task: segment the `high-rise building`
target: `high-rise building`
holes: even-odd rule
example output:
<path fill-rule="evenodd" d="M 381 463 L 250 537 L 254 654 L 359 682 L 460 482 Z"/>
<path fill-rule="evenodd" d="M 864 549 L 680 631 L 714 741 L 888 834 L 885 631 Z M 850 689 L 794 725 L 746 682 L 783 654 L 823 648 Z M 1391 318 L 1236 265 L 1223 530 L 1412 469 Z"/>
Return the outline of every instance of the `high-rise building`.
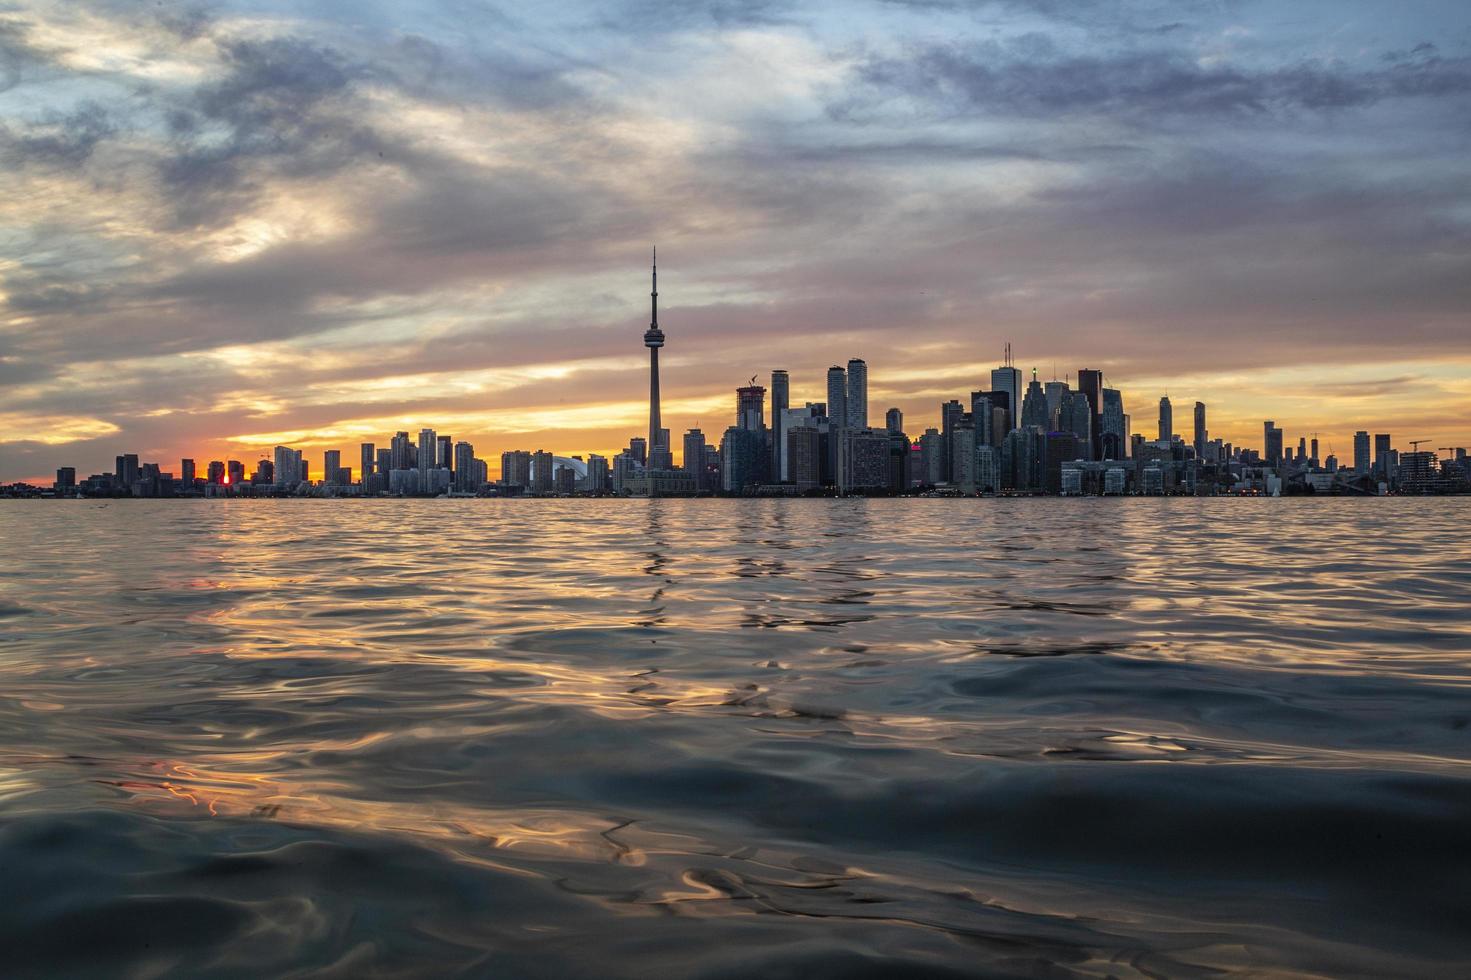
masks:
<path fill-rule="evenodd" d="M 544 493 L 553 491 L 555 458 L 552 453 L 543 450 L 539 450 L 531 455 L 530 480 L 530 491 L 538 493 Z"/>
<path fill-rule="evenodd" d="M 1361 474 L 1367 474 L 1371 468 L 1370 441 L 1369 433 L 1365 430 L 1357 430 L 1354 436 L 1354 470 Z"/>
<path fill-rule="evenodd" d="M 1194 446 L 1197 459 L 1204 459 L 1206 455 L 1206 446 L 1209 441 L 1206 420 L 1206 407 L 1204 403 L 1197 400 L 1194 404 Z"/>
<path fill-rule="evenodd" d="M 1312 466 L 1316 467 L 1319 462 L 1319 439 L 1315 436 L 1311 439 L 1310 446 L 1310 450 L 1309 461 Z"/>
<path fill-rule="evenodd" d="M 669 447 L 660 441 L 663 433 L 661 418 L 658 352 L 665 342 L 665 336 L 657 323 L 657 255 L 655 250 L 651 273 L 651 323 L 644 335 L 644 344 L 650 351 L 650 402 L 648 448 L 653 451 L 662 448 L 667 451 Z"/>
<path fill-rule="evenodd" d="M 340 450 L 333 449 L 324 452 L 324 482 L 330 485 L 337 484 L 339 480 L 338 472 L 341 468 L 340 455 Z"/>
<path fill-rule="evenodd" d="M 790 385 L 788 371 L 781 369 L 774 369 L 771 374 L 771 427 L 774 435 L 771 440 L 772 450 L 772 462 L 771 471 L 773 481 L 779 481 L 784 468 L 785 441 L 784 434 L 784 413 L 790 406 Z"/>
<path fill-rule="evenodd" d="M 414 467 L 414 449 L 407 431 L 398 431 L 390 442 L 390 470 L 407 470 Z"/>
<path fill-rule="evenodd" d="M 1006 361 L 1003 366 L 995 368 L 991 371 L 991 390 L 1005 394 L 1007 400 L 1008 420 L 1008 429 L 1016 429 L 1021 423 L 1021 415 L 1020 411 L 1023 379 L 1021 371 L 1010 364 L 1010 347 L 1008 343 Z"/>
<path fill-rule="evenodd" d="M 1391 436 L 1387 434 L 1374 434 L 1374 468 L 1382 479 L 1388 480 L 1392 474 L 1391 455 L 1392 451 L 1391 444 Z"/>
<path fill-rule="evenodd" d="M 953 426 L 950 435 L 950 450 L 949 454 L 951 468 L 947 480 L 953 485 L 957 485 L 967 492 L 973 492 L 975 488 L 975 454 L 977 438 L 974 422 L 962 419 Z"/>
<path fill-rule="evenodd" d="M 293 488 L 306 479 L 305 470 L 300 451 L 283 446 L 276 446 L 274 450 L 273 479 L 276 486 L 287 488 Z M 218 482 L 212 477 L 210 482 Z M 213 462 L 210 469 L 213 470 Z"/>
<path fill-rule="evenodd" d="M 847 423 L 846 403 L 847 399 L 847 388 L 846 373 L 843 367 L 835 365 L 827 370 L 827 414 L 833 430 L 839 430 L 845 427 Z"/>
<path fill-rule="evenodd" d="M 755 486 L 761 482 L 763 442 L 759 431 L 733 425 L 725 431 L 720 448 L 722 467 L 722 489 L 728 493 L 740 493 L 748 487 Z"/>
<path fill-rule="evenodd" d="M 840 493 L 877 491 L 886 489 L 888 485 L 889 434 L 884 430 L 851 427 L 841 431 L 838 436 L 840 448 L 839 452 L 838 489 Z"/>
<path fill-rule="evenodd" d="M 953 399 L 941 404 L 940 454 L 938 482 L 948 482 L 953 469 L 952 448 L 952 432 L 964 415 L 964 409 L 960 402 Z"/>
<path fill-rule="evenodd" d="M 437 437 L 438 445 L 435 460 L 436 468 L 453 470 L 453 441 L 451 436 L 442 434 Z"/>
<path fill-rule="evenodd" d="M 226 482 L 231 485 L 238 485 L 245 482 L 245 474 L 243 462 L 236 460 L 228 460 L 226 463 Z"/>
<path fill-rule="evenodd" d="M 1275 425 L 1274 420 L 1265 420 L 1264 425 L 1264 441 L 1263 458 L 1266 465 L 1275 467 L 1283 463 L 1283 434 L 1281 429 Z"/>
<path fill-rule="evenodd" d="M 1021 424 L 1025 426 L 1034 426 L 1046 432 L 1050 426 L 1050 412 L 1045 392 L 1036 375 L 1035 367 L 1022 401 Z"/>
<path fill-rule="evenodd" d="M 479 483 L 476 479 L 476 469 L 473 445 L 465 441 L 459 441 L 454 445 L 453 454 L 452 477 L 454 489 L 461 492 L 473 492 L 479 488 Z"/>
<path fill-rule="evenodd" d="M 125 490 L 129 490 L 140 478 L 140 472 L 139 457 L 135 454 L 124 454 L 116 457 L 114 478 L 115 484 Z"/>
<path fill-rule="evenodd" d="M 1102 402 L 1101 416 L 1093 416 L 1094 426 L 1089 433 L 1101 440 L 1102 445 L 1092 445 L 1086 458 L 1121 460 L 1127 458 L 1129 443 L 1128 416 L 1124 413 L 1121 391 L 1105 387 L 1101 392 Z"/>
<path fill-rule="evenodd" d="M 885 418 L 886 420 L 886 427 L 891 434 L 903 433 L 903 415 L 900 409 L 896 407 L 887 410 Z"/>
<path fill-rule="evenodd" d="M 1092 449 L 1091 459 L 1124 459 L 1129 437 L 1121 424 L 1115 434 L 1119 445 L 1114 448 L 1112 441 L 1104 438 L 1104 415 L 1107 405 L 1102 371 L 1087 368 L 1078 370 L 1077 380 L 1078 389 L 1087 398 L 1091 412 L 1090 441 Z M 1122 415 L 1122 403 L 1120 398 L 1118 414 Z M 1116 450 L 1112 455 L 1109 450 Z"/>
<path fill-rule="evenodd" d="M 1160 398 L 1159 405 L 1158 439 L 1161 443 L 1168 444 L 1173 440 L 1173 424 L 1172 405 L 1167 395 Z"/>
<path fill-rule="evenodd" d="M 224 484 L 226 477 L 226 473 L 225 466 L 223 461 L 216 460 L 208 463 L 206 470 L 207 475 L 206 479 L 209 484 L 218 485 Z"/>
<path fill-rule="evenodd" d="M 1057 431 L 1072 433 L 1075 438 L 1079 458 L 1092 459 L 1091 432 L 1093 416 L 1090 403 L 1082 392 L 1069 392 L 1063 399 Z"/>
<path fill-rule="evenodd" d="M 592 493 L 604 493 L 610 489 L 610 470 L 607 458 L 599 454 L 589 454 L 587 464 L 587 490 Z"/>
<path fill-rule="evenodd" d="M 1044 387 L 1049 415 L 1049 427 L 1054 430 L 1059 429 L 1064 396 L 1069 393 L 1071 389 L 1066 381 L 1059 381 L 1055 379 L 1045 383 Z"/>
<path fill-rule="evenodd" d="M 63 493 L 74 490 L 76 486 L 76 471 L 74 467 L 62 467 L 57 469 L 54 490 L 59 493 Z"/>
<path fill-rule="evenodd" d="M 736 427 L 752 431 L 759 432 L 765 429 L 764 413 L 765 387 L 753 384 L 736 389 L 737 400 Z"/>
<path fill-rule="evenodd" d="M 854 358 L 847 362 L 845 415 L 844 424 L 845 428 L 860 429 L 868 427 L 867 392 L 867 368 L 865 360 Z"/>
<path fill-rule="evenodd" d="M 359 477 L 365 488 L 369 480 L 374 474 L 376 470 L 376 455 L 375 444 L 371 442 L 360 443 L 360 466 Z"/>
<path fill-rule="evenodd" d="M 500 484 L 512 487 L 519 486 L 526 490 L 531 488 L 531 455 L 528 451 L 518 450 L 502 452 L 501 459 Z"/>
<path fill-rule="evenodd" d="M 696 478 L 698 488 L 704 467 L 706 441 L 702 431 L 698 428 L 691 428 L 684 435 L 683 442 L 682 469 Z"/>
<path fill-rule="evenodd" d="M 786 457 L 787 469 L 784 482 L 790 482 L 802 489 L 810 489 L 821 485 L 822 463 L 822 446 L 821 433 L 816 425 L 800 425 L 787 428 L 787 448 Z"/>
<path fill-rule="evenodd" d="M 432 492 L 433 478 L 430 474 L 435 467 L 438 449 L 438 438 L 435 430 L 428 428 L 422 428 L 418 436 L 417 459 L 421 485 L 420 491 L 425 493 Z"/>
<path fill-rule="evenodd" d="M 182 484 L 186 490 L 193 486 L 196 476 L 196 471 L 195 460 L 191 458 L 181 459 L 180 478 Z"/>

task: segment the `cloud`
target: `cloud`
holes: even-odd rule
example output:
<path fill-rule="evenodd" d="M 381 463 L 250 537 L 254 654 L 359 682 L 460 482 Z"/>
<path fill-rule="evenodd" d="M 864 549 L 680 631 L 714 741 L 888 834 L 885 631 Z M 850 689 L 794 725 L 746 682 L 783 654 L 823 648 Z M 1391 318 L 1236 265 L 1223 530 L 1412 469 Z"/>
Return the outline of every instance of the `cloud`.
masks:
<path fill-rule="evenodd" d="M 660 245 L 668 422 L 720 432 L 733 384 L 781 365 L 793 370 L 794 399 L 821 398 L 825 365 L 858 354 L 873 365 L 874 402 L 899 404 L 919 431 L 942 401 L 977 387 L 1006 339 L 1041 367 L 1103 366 L 1135 405 L 1159 396 L 1130 384 L 1191 374 L 1220 419 L 1310 411 L 1283 387 L 1233 388 L 1221 380 L 1312 364 L 1317 399 L 1363 412 L 1403 413 L 1392 377 L 1342 398 L 1332 388 L 1364 363 L 1471 360 L 1471 179 L 1465 170 L 1467 69 L 1452 41 L 1425 47 L 1423 23 L 1330 45 L 1328 25 L 1224 24 L 1220 5 L 999 3 L 847 7 L 841 20 L 816 7 L 653 4 L 501 12 L 430 3 L 410 23 L 391 5 L 322 6 L 307 20 L 243 0 L 225 0 L 209 11 L 140 18 L 125 4 L 43 8 L 1 22 L 0 75 L 21 88 L 0 104 L 0 148 L 14 189 L 0 201 L 0 411 L 46 431 L 0 450 L 0 479 L 67 464 L 105 469 L 117 451 L 205 457 L 242 450 L 232 435 L 346 431 L 361 423 L 452 424 L 488 455 L 532 439 L 561 450 L 608 450 L 641 393 L 647 247 Z M 118 429 L 107 437 L 49 420 L 94 420 Z M 534 430 L 535 418 L 570 420 L 567 431 Z M 1241 392 L 1242 407 L 1216 406 L 1218 392 Z"/>
<path fill-rule="evenodd" d="M 1268 69 L 1204 63 L 1185 49 L 1122 50 L 1105 54 L 1070 54 L 1059 50 L 1049 36 L 1033 34 L 1008 40 L 910 45 L 900 55 L 869 55 L 853 68 L 858 89 L 833 102 L 830 110 L 836 118 L 861 119 L 902 97 L 918 112 L 944 115 L 991 112 L 1027 117 L 1063 114 L 1099 114 L 1146 118 L 1159 114 L 1209 118 L 1360 108 L 1391 98 L 1459 96 L 1471 93 L 1471 58 L 1446 59 L 1423 47 L 1386 69 L 1363 70 L 1320 60 L 1306 60 Z"/>

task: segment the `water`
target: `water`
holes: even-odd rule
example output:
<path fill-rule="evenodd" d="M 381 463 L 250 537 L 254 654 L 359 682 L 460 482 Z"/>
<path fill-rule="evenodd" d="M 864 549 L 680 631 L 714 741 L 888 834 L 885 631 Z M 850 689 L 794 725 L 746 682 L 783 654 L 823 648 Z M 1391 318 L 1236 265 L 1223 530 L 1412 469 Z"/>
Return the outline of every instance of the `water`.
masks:
<path fill-rule="evenodd" d="M 0 502 L 0 941 L 7 976 L 468 976 L 707 977 L 942 976 L 1467 975 L 1471 968 L 1471 502 L 1464 500 L 1180 500 Z"/>

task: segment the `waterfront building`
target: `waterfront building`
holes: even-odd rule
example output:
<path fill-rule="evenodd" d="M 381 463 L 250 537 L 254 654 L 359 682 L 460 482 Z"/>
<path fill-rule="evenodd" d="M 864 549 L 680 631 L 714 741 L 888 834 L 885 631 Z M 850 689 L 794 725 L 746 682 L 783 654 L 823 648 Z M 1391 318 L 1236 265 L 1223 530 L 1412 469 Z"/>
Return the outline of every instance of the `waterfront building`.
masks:
<path fill-rule="evenodd" d="M 1194 404 L 1194 446 L 1197 459 L 1205 459 L 1207 445 L 1209 441 L 1206 420 L 1206 407 L 1204 403 L 1197 400 Z M 1316 458 L 1316 448 L 1313 454 Z"/>
<path fill-rule="evenodd" d="M 833 431 L 840 430 L 846 426 L 847 382 L 845 368 L 835 365 L 828 369 L 827 378 L 827 414 Z"/>
<path fill-rule="evenodd" d="M 534 493 L 546 493 L 553 491 L 555 458 L 552 453 L 542 450 L 538 450 L 531 455 L 530 477 L 529 490 Z"/>
<path fill-rule="evenodd" d="M 339 482 L 338 472 L 341 467 L 340 458 L 340 450 L 333 449 L 324 452 L 324 459 L 323 476 L 324 482 L 333 486 Z"/>
<path fill-rule="evenodd" d="M 1051 428 L 1049 408 L 1045 392 L 1037 377 L 1036 369 L 1034 367 L 1031 379 L 1027 386 L 1022 403 L 1021 422 L 1022 426 L 1034 426 L 1045 431 Z"/>
<path fill-rule="evenodd" d="M 757 486 L 764 482 L 762 462 L 764 443 L 759 431 L 732 425 L 724 434 L 720 448 L 722 467 L 722 489 L 728 493 L 740 493 L 751 487 Z"/>
<path fill-rule="evenodd" d="M 845 428 L 839 435 L 839 455 L 838 488 L 840 493 L 881 491 L 888 487 L 888 473 L 889 435 L 887 431 L 865 428 Z"/>
<path fill-rule="evenodd" d="M 1283 432 L 1272 420 L 1266 420 L 1264 424 L 1264 441 L 1263 458 L 1267 466 L 1274 467 L 1281 465 L 1283 461 Z"/>
<path fill-rule="evenodd" d="M 376 453 L 375 444 L 371 442 L 362 442 L 360 446 L 360 458 L 359 477 L 365 488 L 369 480 L 376 473 Z"/>
<path fill-rule="evenodd" d="M 196 478 L 196 473 L 195 460 L 191 458 L 181 459 L 180 480 L 183 485 L 186 489 L 192 488 Z"/>
<path fill-rule="evenodd" d="M 868 427 L 867 370 L 866 362 L 858 357 L 847 361 L 845 415 L 843 424 L 845 428 L 863 429 Z"/>
<path fill-rule="evenodd" d="M 696 427 L 687 431 L 683 438 L 682 469 L 694 477 L 699 482 L 704 470 L 706 441 L 702 431 Z"/>
<path fill-rule="evenodd" d="M 885 421 L 886 427 L 890 433 L 903 433 L 903 415 L 900 409 L 896 407 L 887 410 L 885 417 Z"/>
<path fill-rule="evenodd" d="M 473 445 L 466 441 L 459 441 L 454 445 L 453 454 L 452 476 L 454 490 L 461 492 L 472 492 L 478 489 L 480 484 L 477 478 Z"/>
<path fill-rule="evenodd" d="M 438 436 L 433 428 L 422 428 L 419 433 L 416 459 L 423 483 L 421 490 L 426 493 L 431 492 L 429 474 L 435 467 L 438 445 Z"/>
<path fill-rule="evenodd" d="M 774 369 L 771 373 L 771 397 L 772 457 L 771 472 L 773 480 L 780 481 L 781 475 L 785 470 L 784 459 L 785 449 L 785 413 L 790 407 L 790 381 L 788 371 L 781 369 Z M 698 470 L 698 466 L 690 472 Z"/>
<path fill-rule="evenodd" d="M 1358 473 L 1367 474 L 1371 468 L 1370 441 L 1369 433 L 1365 430 L 1357 430 L 1354 436 L 1354 468 Z"/>
<path fill-rule="evenodd" d="M 1167 395 L 1160 398 L 1159 405 L 1158 432 L 1158 439 L 1161 443 L 1168 444 L 1173 440 L 1173 424 L 1172 405 Z"/>
<path fill-rule="evenodd" d="M 1008 415 L 1007 424 L 1008 430 L 1014 430 L 1021 424 L 1019 408 L 1021 404 L 1022 386 L 1022 372 L 1010 364 L 1010 345 L 1007 344 L 1007 364 L 991 370 L 991 390 L 1005 396 Z"/>
<path fill-rule="evenodd" d="M 1090 440 L 1092 459 L 1122 458 L 1129 441 L 1125 426 L 1120 422 L 1115 433 L 1117 437 L 1117 447 L 1104 438 L 1104 416 L 1108 406 L 1102 371 L 1083 368 L 1077 372 L 1078 389 L 1087 400 L 1090 407 Z M 1117 450 L 1115 456 L 1106 455 L 1109 449 Z M 1118 411 L 1122 417 L 1122 403 L 1120 399 Z"/>
<path fill-rule="evenodd" d="M 1045 383 L 1044 387 L 1049 417 L 1048 422 L 1048 427 L 1053 430 L 1062 428 L 1061 421 L 1061 414 L 1065 396 L 1071 394 L 1071 390 L 1067 381 L 1059 381 L 1055 379 Z"/>

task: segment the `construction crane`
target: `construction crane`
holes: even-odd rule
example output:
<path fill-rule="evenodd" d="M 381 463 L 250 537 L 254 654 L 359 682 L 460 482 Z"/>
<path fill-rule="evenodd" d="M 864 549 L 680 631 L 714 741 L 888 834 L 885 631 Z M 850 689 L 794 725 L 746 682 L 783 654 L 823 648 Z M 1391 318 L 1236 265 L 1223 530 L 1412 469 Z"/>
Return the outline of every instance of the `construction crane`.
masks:
<path fill-rule="evenodd" d="M 1421 444 L 1433 440 L 1427 439 L 1421 439 L 1417 440 L 1408 440 L 1415 452 L 1419 452 L 1418 447 Z"/>

